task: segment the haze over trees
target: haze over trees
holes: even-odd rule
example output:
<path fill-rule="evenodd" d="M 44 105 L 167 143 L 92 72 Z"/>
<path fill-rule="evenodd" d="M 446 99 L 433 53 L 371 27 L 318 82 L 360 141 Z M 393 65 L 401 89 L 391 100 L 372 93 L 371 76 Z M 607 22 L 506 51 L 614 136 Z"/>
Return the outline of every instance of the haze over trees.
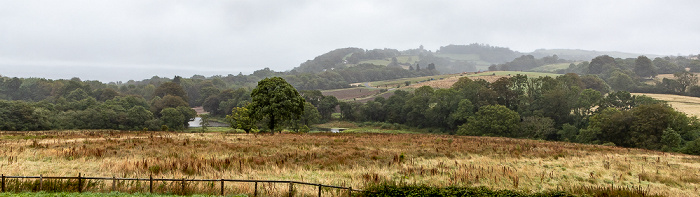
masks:
<path fill-rule="evenodd" d="M 172 79 L 155 76 L 150 79 L 106 84 L 98 81 L 83 81 L 78 78 L 63 80 L 0 77 L 0 130 L 97 129 L 142 130 L 183 130 L 195 115 L 191 107 L 201 106 L 215 117 L 225 117 L 235 127 L 248 132 L 263 130 L 278 131 L 283 128 L 295 131 L 307 131 L 315 123 L 333 120 L 333 113 L 340 112 L 341 119 L 350 121 L 376 123 L 388 128 L 416 127 L 430 131 L 457 134 L 499 136 L 605 144 L 691 153 L 699 152 L 697 120 L 674 110 L 662 102 L 641 96 L 632 96 L 628 92 L 648 92 L 700 96 L 697 76 L 693 72 L 700 71 L 700 61 L 683 57 L 656 57 L 638 56 L 625 59 L 604 55 L 581 62 L 560 59 L 558 55 L 539 56 L 512 51 L 506 48 L 474 44 L 470 45 L 450 45 L 433 52 L 420 48 L 402 51 L 391 49 L 379 49 L 369 50 L 349 48 L 335 50 L 303 63 L 299 67 L 287 72 L 279 72 L 264 68 L 249 75 L 205 76 L 196 75 L 189 78 L 176 76 Z M 529 70 L 543 65 L 569 63 L 568 67 L 555 71 L 566 75 L 555 77 L 531 78 L 519 75 L 490 82 L 463 78 L 454 84 L 452 88 L 440 89 L 421 87 L 411 92 L 396 89 L 390 98 L 379 98 L 365 103 L 343 102 L 332 96 L 325 96 L 318 90 L 349 87 L 351 83 L 434 75 L 449 69 L 474 69 L 478 66 L 483 67 L 483 60 L 503 62 L 490 65 L 492 70 Z M 284 114 L 274 114 L 268 104 L 259 104 L 266 99 L 259 87 L 278 87 L 284 89 L 293 104 L 276 107 L 291 110 Z M 649 79 L 660 74 L 673 74 L 674 78 L 666 78 L 656 81 Z M 267 85 L 264 79 L 270 79 L 280 82 Z M 488 117 L 501 117 L 492 120 Z"/>

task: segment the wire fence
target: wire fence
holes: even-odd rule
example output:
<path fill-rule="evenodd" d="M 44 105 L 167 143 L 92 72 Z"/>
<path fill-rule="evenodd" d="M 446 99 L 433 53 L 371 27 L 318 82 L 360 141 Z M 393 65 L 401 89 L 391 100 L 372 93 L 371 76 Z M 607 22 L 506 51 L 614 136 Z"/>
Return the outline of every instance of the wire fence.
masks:
<path fill-rule="evenodd" d="M 227 194 L 251 194 L 256 197 L 259 196 L 287 196 L 291 197 L 296 195 L 311 196 L 316 195 L 320 197 L 325 194 L 325 196 L 352 196 L 352 192 L 361 192 L 361 190 L 356 190 L 351 187 L 347 187 L 295 181 L 273 180 L 216 179 L 190 179 L 184 178 L 178 179 L 154 178 L 150 176 L 146 178 L 91 177 L 85 177 L 80 173 L 75 177 L 41 176 L 6 176 L 2 173 L 0 182 L 1 192 L 44 191 L 110 192 L 116 191 L 123 192 L 132 192 L 167 193 L 183 195 L 194 194 L 217 194 L 223 196 Z"/>

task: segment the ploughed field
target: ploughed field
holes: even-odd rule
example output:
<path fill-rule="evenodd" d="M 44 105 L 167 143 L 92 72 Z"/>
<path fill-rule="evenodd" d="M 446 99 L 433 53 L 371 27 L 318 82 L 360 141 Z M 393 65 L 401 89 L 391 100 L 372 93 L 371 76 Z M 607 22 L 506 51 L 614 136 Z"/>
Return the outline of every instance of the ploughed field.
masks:
<path fill-rule="evenodd" d="M 157 178 L 252 179 L 290 180 L 352 187 L 359 190 L 370 184 L 386 181 L 444 186 L 484 186 L 495 189 L 509 189 L 535 192 L 589 186 L 617 186 L 642 187 L 654 194 L 670 196 L 697 196 L 700 183 L 700 157 L 643 150 L 592 145 L 503 138 L 459 136 L 427 134 L 393 134 L 339 133 L 255 135 L 226 133 L 119 132 L 115 131 L 54 131 L 48 132 L 7 132 L 0 134 L 0 174 L 16 176 L 75 176 L 81 172 L 83 176 L 102 177 L 148 177 L 152 175 Z M 299 188 L 300 192 L 314 194 L 315 188 Z M 251 190 L 252 184 L 242 185 L 244 191 Z"/>

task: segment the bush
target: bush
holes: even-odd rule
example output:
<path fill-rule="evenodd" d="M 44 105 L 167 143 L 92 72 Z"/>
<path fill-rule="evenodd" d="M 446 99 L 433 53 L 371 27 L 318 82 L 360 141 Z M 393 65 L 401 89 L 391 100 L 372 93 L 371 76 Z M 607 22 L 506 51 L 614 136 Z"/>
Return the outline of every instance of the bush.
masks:
<path fill-rule="evenodd" d="M 399 186 L 394 184 L 382 183 L 382 184 L 371 186 L 365 189 L 359 196 L 373 197 L 409 196 L 429 196 L 433 197 L 452 196 L 510 196 L 514 197 L 541 196 L 574 196 L 564 192 L 550 192 L 529 194 L 527 193 L 509 190 L 492 190 L 485 187 L 434 187 L 423 185 L 409 185 Z"/>
<path fill-rule="evenodd" d="M 519 191 L 507 190 L 492 190 L 483 186 L 479 187 L 434 187 L 423 185 L 397 185 L 394 183 L 383 183 L 370 186 L 357 196 L 370 197 L 414 196 L 448 197 L 446 196 L 498 196 L 521 197 L 551 197 L 586 196 L 628 196 L 632 197 L 641 196 L 659 196 L 657 195 L 650 195 L 648 190 L 641 188 L 613 187 L 577 187 L 566 190 L 571 192 L 559 191 L 551 191 L 536 193 L 528 193 Z"/>
<path fill-rule="evenodd" d="M 681 151 L 682 153 L 696 155 L 700 155 L 700 138 L 699 138 L 692 141 L 686 143 L 686 144 Z"/>

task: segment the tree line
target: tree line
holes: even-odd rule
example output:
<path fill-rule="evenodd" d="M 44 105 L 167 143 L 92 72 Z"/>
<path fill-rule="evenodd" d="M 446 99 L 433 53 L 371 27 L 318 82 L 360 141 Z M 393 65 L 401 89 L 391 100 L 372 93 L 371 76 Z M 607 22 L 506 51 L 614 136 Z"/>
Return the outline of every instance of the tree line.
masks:
<path fill-rule="evenodd" d="M 185 90 L 177 82 L 165 82 L 154 89 L 152 99 L 148 100 L 139 95 L 130 95 L 121 93 L 111 88 L 95 89 L 93 85 L 103 86 L 92 82 L 83 82 L 77 79 L 52 81 L 43 79 L 39 80 L 29 79 L 30 82 L 39 82 L 39 87 L 44 87 L 52 94 L 44 95 L 36 94 L 27 101 L 21 100 L 0 100 L 0 130 L 25 131 L 38 130 L 103 129 L 134 130 L 182 130 L 188 127 L 188 122 L 196 116 L 196 112 L 189 107 Z M 11 86 L 8 93 L 7 80 L 4 82 L 2 92 L 5 97 L 17 98 L 23 92 L 13 94 Z M 18 78 L 14 78 L 9 80 L 11 85 Z M 33 102 L 32 99 L 43 98 L 37 102 Z"/>
<path fill-rule="evenodd" d="M 522 75 L 500 78 L 492 83 L 482 80 L 473 80 L 463 77 L 449 89 L 436 89 L 426 86 L 419 88 L 412 92 L 397 90 L 388 100 L 380 97 L 366 103 L 352 103 L 338 102 L 344 120 L 360 122 L 384 122 L 388 124 L 406 125 L 433 131 L 462 135 L 495 136 L 564 141 L 599 144 L 609 144 L 626 147 L 644 148 L 654 150 L 677 151 L 693 154 L 700 154 L 700 125 L 697 119 L 675 110 L 665 103 L 646 96 L 634 96 L 625 91 L 611 91 L 604 80 L 595 75 L 580 75 L 571 73 L 555 77 L 528 78 Z"/>
<path fill-rule="evenodd" d="M 614 90 L 644 93 L 650 93 L 673 94 L 700 97 L 700 86 L 698 86 L 698 79 L 695 72 L 700 72 L 700 60 L 687 58 L 682 56 L 674 57 L 656 57 L 653 60 L 645 56 L 640 56 L 636 58 L 614 58 L 607 55 L 603 55 L 594 58 L 590 61 L 586 61 L 578 63 L 571 63 L 568 68 L 555 71 L 560 74 L 569 73 L 575 73 L 581 75 L 594 75 L 602 79 Z M 488 70 L 529 70 L 544 65 L 558 63 L 564 63 L 568 61 L 559 59 L 556 55 L 543 57 L 538 59 L 530 55 L 524 55 L 506 63 L 490 66 Z M 654 79 L 658 74 L 673 74 L 673 78 Z"/>

